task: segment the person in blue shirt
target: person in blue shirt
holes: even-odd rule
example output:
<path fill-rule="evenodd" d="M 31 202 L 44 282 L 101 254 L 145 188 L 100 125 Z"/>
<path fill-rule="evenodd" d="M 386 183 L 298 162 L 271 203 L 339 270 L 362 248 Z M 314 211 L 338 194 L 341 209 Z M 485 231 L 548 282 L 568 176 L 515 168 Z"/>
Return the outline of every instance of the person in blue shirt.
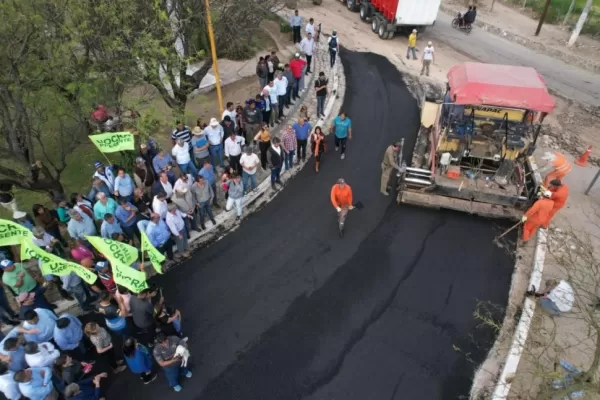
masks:
<path fill-rule="evenodd" d="M 209 184 L 213 190 L 214 195 L 213 198 L 213 207 L 219 208 L 217 199 L 216 176 L 214 168 L 209 161 L 205 161 L 203 166 L 201 170 L 199 171 L 198 175 L 203 177 L 205 181 Z"/>
<path fill-rule="evenodd" d="M 177 178 L 173 169 L 174 161 L 171 155 L 167 152 L 161 149 L 156 156 L 152 159 L 152 165 L 155 173 L 158 178 L 161 172 L 166 172 L 169 180 L 173 185 Z"/>
<path fill-rule="evenodd" d="M 338 151 L 341 147 L 341 159 L 345 159 L 345 153 L 347 141 L 348 139 L 352 139 L 352 126 L 350 118 L 347 117 L 345 112 L 341 112 L 334 120 L 331 126 L 330 132 L 335 134 L 335 150 Z"/>
<path fill-rule="evenodd" d="M 122 167 L 117 170 L 117 176 L 114 182 L 114 195 L 120 199 L 124 199 L 131 202 L 133 198 L 133 194 L 135 187 L 134 181 L 129 174 L 128 175 Z"/>
<path fill-rule="evenodd" d="M 292 126 L 296 136 L 297 144 L 297 149 L 298 153 L 297 158 L 299 163 L 301 159 L 304 162 L 306 158 L 306 149 L 309 136 L 312 128 L 311 124 L 307 122 L 304 118 L 298 118 L 297 122 Z"/>
<path fill-rule="evenodd" d="M 13 221 L 18 224 L 30 230 L 30 232 L 33 228 L 34 224 L 32 219 L 25 212 L 21 211 L 15 211 L 13 214 Z"/>
<path fill-rule="evenodd" d="M 120 203 L 115 212 L 115 216 L 123 230 L 129 238 L 133 238 L 135 235 L 140 240 L 140 233 L 137 226 L 138 218 L 137 219 L 138 208 L 131 203 L 123 199 L 118 202 Z"/>
<path fill-rule="evenodd" d="M 169 260 L 173 260 L 173 242 L 171 238 L 171 233 L 167 225 L 164 220 L 162 220 L 158 214 L 153 213 L 151 216 L 151 220 L 146 229 L 146 233 L 150 241 L 155 248 L 162 253 L 166 253 Z"/>
<path fill-rule="evenodd" d="M 52 371 L 48 366 L 43 368 L 30 368 L 18 371 L 14 374 L 14 379 L 18 384 L 22 395 L 32 400 L 54 400 L 58 399 L 58 394 L 55 389 L 52 382 Z"/>
<path fill-rule="evenodd" d="M 75 357 L 79 360 L 85 354 L 86 350 L 82 340 L 83 334 L 82 325 L 78 318 L 70 314 L 66 313 L 61 315 L 61 316 L 56 322 L 53 335 L 55 344 L 63 351 L 72 351 L 77 350 L 80 357 Z"/>
<path fill-rule="evenodd" d="M 18 328 L 20 332 L 24 334 L 26 341 L 29 341 L 39 343 L 50 341 L 53 336 L 57 318 L 53 312 L 49 310 L 41 308 L 37 308 L 34 310 L 28 310 L 24 315 L 25 320 L 22 327 Z"/>
<path fill-rule="evenodd" d="M 135 374 L 139 374 L 144 383 L 147 384 L 151 382 L 156 378 L 157 374 L 152 372 L 152 358 L 148 349 L 137 341 L 135 338 L 129 337 L 124 342 L 122 347 L 125 361 L 131 372 Z"/>
<path fill-rule="evenodd" d="M 27 368 L 27 364 L 25 360 L 25 355 L 24 348 L 18 337 L 20 333 L 19 328 L 13 328 L 0 343 L 0 354 L 3 356 L 10 357 L 10 361 L 7 364 L 10 371 L 16 372 L 21 370 Z"/>
<path fill-rule="evenodd" d="M 113 214 L 108 213 L 104 215 L 104 220 L 101 226 L 101 236 L 106 239 L 112 239 L 112 235 L 115 233 L 120 234 L 124 234 L 120 224 L 115 218 Z"/>

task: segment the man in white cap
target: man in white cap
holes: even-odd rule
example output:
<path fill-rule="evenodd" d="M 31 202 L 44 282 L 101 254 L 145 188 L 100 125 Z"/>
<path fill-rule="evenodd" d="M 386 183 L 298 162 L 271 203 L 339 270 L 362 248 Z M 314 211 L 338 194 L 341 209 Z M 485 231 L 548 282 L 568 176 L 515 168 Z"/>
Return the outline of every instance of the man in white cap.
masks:
<path fill-rule="evenodd" d="M 426 74 L 426 76 L 429 76 L 430 66 L 433 63 L 435 63 L 435 51 L 431 41 L 429 41 L 427 45 L 423 50 L 422 63 L 422 68 L 420 74 L 421 75 Z"/>
<path fill-rule="evenodd" d="M 208 139 L 209 145 L 209 152 L 212 165 L 215 169 L 218 161 L 220 167 L 224 169 L 223 156 L 223 149 L 222 145 L 224 136 L 224 132 L 223 128 L 219 123 L 219 121 L 215 118 L 211 118 L 209 125 L 204 129 L 204 133 Z"/>
<path fill-rule="evenodd" d="M 416 51 L 417 31 L 416 29 L 413 29 L 411 34 L 409 35 L 408 42 L 408 46 L 406 56 L 407 59 L 410 59 L 410 54 L 412 53 L 413 60 L 417 60 Z"/>

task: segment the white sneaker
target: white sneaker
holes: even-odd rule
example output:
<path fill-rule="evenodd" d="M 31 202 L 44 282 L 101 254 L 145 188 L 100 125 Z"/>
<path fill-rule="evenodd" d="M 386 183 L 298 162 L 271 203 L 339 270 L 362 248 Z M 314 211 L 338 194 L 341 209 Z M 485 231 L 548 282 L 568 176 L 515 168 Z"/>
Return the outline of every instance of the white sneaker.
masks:
<path fill-rule="evenodd" d="M 342 154 L 341 157 L 342 160 L 345 159 L 345 154 Z"/>
<path fill-rule="evenodd" d="M 335 149 L 336 153 L 339 149 L 339 147 L 336 147 Z"/>

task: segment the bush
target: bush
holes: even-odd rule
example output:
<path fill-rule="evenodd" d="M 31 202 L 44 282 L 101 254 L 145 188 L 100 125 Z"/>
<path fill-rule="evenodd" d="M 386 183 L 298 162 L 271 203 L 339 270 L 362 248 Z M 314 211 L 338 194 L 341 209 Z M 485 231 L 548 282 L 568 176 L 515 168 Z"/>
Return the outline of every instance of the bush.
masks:
<path fill-rule="evenodd" d="M 287 22 L 282 21 L 280 24 L 280 32 L 285 33 L 293 32 L 292 31 L 292 26 Z"/>

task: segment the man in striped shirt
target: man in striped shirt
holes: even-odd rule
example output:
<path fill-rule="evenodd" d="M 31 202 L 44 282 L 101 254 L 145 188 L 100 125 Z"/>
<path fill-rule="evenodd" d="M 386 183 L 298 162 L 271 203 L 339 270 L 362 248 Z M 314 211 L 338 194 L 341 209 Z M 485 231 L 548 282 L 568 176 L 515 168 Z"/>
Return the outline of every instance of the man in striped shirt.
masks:
<path fill-rule="evenodd" d="M 176 127 L 173 131 L 171 137 L 173 145 L 176 145 L 178 140 L 182 140 L 188 143 L 188 150 L 190 154 L 190 158 L 192 163 L 194 163 L 193 146 L 191 140 L 191 129 L 187 126 L 183 124 L 179 119 L 176 123 Z"/>

